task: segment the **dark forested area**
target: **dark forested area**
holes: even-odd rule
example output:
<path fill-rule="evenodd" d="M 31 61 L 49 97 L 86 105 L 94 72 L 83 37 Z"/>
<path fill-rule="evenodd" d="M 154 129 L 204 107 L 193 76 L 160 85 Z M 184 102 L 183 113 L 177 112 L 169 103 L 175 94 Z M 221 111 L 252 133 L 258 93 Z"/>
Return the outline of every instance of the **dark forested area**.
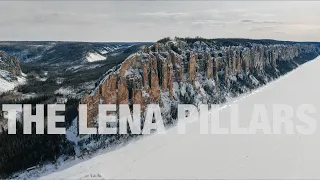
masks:
<path fill-rule="evenodd" d="M 41 135 L 35 134 L 35 123 L 33 126 L 33 134 L 27 135 L 23 134 L 23 121 L 17 121 L 17 134 L 13 135 L 9 135 L 7 131 L 4 127 L 0 127 L 1 128 L 0 139 L 0 178 L 8 178 L 12 173 L 29 168 L 34 166 L 41 165 L 46 162 L 55 162 L 57 158 L 61 155 L 75 155 L 73 144 L 66 139 L 65 135 L 47 135 L 45 130 L 45 134 Z M 69 99 L 66 104 L 66 108 L 65 112 L 58 114 L 65 116 L 65 124 L 59 124 L 59 126 L 65 127 L 69 127 L 72 121 L 77 115 L 77 108 L 79 101 L 78 99 Z M 52 96 L 48 95 L 41 96 L 29 99 L 23 100 L 0 101 L 1 106 L 0 111 L 2 111 L 2 104 L 40 104 L 46 102 L 52 98 Z M 46 120 L 46 105 L 44 114 Z M 1 115 L 0 121 L 4 121 L 3 120 Z"/>
<path fill-rule="evenodd" d="M 55 161 L 60 154 L 60 144 L 62 139 L 61 135 L 35 135 L 37 134 L 25 135 L 23 133 L 23 127 L 22 123 L 17 122 L 17 134 L 13 135 L 8 135 L 8 131 L 4 130 L 0 136 L 0 178 L 5 178 L 12 173 L 21 170 L 31 167 L 43 162 L 48 161 Z"/>

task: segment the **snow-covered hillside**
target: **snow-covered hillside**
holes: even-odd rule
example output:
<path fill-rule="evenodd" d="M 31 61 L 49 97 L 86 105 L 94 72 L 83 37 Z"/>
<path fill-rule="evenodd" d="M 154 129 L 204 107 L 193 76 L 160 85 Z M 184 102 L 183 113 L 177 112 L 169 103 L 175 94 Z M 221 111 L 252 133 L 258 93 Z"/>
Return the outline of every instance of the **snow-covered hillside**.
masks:
<path fill-rule="evenodd" d="M 89 52 L 86 57 L 86 61 L 88 62 L 92 62 L 104 60 L 107 58 L 95 52 L 93 53 Z"/>
<path fill-rule="evenodd" d="M 21 72 L 21 69 L 19 61 L 15 56 L 11 56 L 2 51 L 0 51 L 0 94 L 3 92 L 10 91 L 8 90 L 13 90 L 17 85 L 22 84 L 26 82 L 26 78 L 25 77 L 26 75 Z"/>
<path fill-rule="evenodd" d="M 205 178 L 228 178 L 232 179 L 239 178 L 249 179 L 268 178 L 305 178 L 320 178 L 318 168 L 320 164 L 319 145 L 320 131 L 318 127 L 314 135 L 265 135 L 261 134 L 253 135 L 199 135 L 199 122 L 194 122 L 187 125 L 187 135 L 177 135 L 177 128 L 172 128 L 168 130 L 166 135 L 152 135 L 137 141 L 117 150 L 107 153 L 102 153 L 86 161 L 75 161 L 61 165 L 55 172 L 48 171 L 40 175 L 42 179 L 135 179 L 139 178 L 144 179 L 155 178 L 159 179 L 172 178 L 176 179 Z M 319 93 L 320 87 L 315 78 L 319 76 L 320 56 L 315 60 L 307 63 L 286 75 L 262 88 L 233 102 L 237 104 L 240 109 L 240 126 L 247 125 L 251 115 L 253 104 L 266 104 L 270 122 L 272 120 L 270 107 L 274 104 L 284 104 L 291 105 L 296 111 L 297 106 L 303 104 L 313 104 L 319 112 L 320 104 L 315 95 Z M 220 117 L 223 127 L 227 127 L 230 116 L 230 106 L 226 106 L 220 113 Z M 316 119 L 320 119 L 320 113 L 310 115 Z M 25 173 L 20 176 L 25 177 L 31 174 Z"/>
<path fill-rule="evenodd" d="M 26 82 L 26 78 L 22 76 L 20 77 L 16 77 L 9 72 L 8 71 L 0 70 L 0 93 L 8 91 L 13 90 L 17 85 L 22 84 Z"/>
<path fill-rule="evenodd" d="M 82 42 L 35 42 L 31 41 L 29 42 L 0 42 L 0 49 L 8 54 L 13 55 L 20 59 L 21 62 L 42 64 L 49 65 L 68 65 L 81 64 L 89 62 L 93 62 L 99 60 L 105 60 L 107 56 L 111 56 L 115 54 L 120 54 L 125 51 L 129 51 L 134 46 L 140 43 L 104 43 Z"/>

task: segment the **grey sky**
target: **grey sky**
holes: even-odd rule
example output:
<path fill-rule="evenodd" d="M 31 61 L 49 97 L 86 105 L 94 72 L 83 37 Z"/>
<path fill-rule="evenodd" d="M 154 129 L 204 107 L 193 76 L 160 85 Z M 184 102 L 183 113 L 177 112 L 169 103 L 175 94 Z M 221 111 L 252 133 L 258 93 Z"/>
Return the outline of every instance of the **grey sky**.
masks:
<path fill-rule="evenodd" d="M 16 1 L 10 2 L 0 1 L 0 40 L 61 40 L 84 41 L 155 41 L 166 36 L 177 36 L 182 37 L 189 36 L 193 37 L 198 36 L 209 38 L 230 37 L 253 38 L 266 38 L 286 40 L 309 41 L 320 41 L 320 2 L 290 2 L 286 1 L 280 2 L 237 1 L 233 2 L 205 1 L 201 2 L 195 1 L 176 1 L 172 2 L 164 1 L 154 1 L 150 2 L 144 1 L 123 1 L 119 2 L 113 1 L 99 1 L 95 2 L 89 1 L 52 1 L 44 2 L 34 1 L 20 2 Z"/>

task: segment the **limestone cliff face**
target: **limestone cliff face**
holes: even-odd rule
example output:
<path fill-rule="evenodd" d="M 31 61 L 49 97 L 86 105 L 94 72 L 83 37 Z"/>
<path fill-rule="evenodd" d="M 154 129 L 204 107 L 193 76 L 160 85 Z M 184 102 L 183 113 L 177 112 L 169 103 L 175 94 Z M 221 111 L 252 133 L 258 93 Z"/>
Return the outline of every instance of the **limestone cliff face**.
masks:
<path fill-rule="evenodd" d="M 19 61 L 15 56 L 10 56 L 1 51 L 0 52 L 0 70 L 4 70 L 10 72 L 15 76 L 20 76 L 21 74 L 21 69 Z"/>
<path fill-rule="evenodd" d="M 165 44 L 157 43 L 152 46 L 133 54 L 124 61 L 119 68 L 111 72 L 101 81 L 99 86 L 90 94 L 86 94 L 80 102 L 88 105 L 88 119 L 91 126 L 94 118 L 97 114 L 97 108 L 99 103 L 112 104 L 141 104 L 142 110 L 144 110 L 146 105 L 152 103 L 161 104 L 164 108 L 163 113 L 169 113 L 171 103 L 191 103 L 195 104 L 204 103 L 223 103 L 228 95 L 233 97 L 257 87 L 293 69 L 295 65 L 302 63 L 303 55 L 314 53 L 318 51 L 315 45 L 290 43 L 291 44 L 272 44 L 266 45 L 260 44 L 256 44 L 232 46 L 220 46 L 214 43 L 197 41 L 193 43 L 177 40 L 175 41 L 170 41 Z"/>
<path fill-rule="evenodd" d="M 117 88 L 118 76 L 115 74 L 111 74 L 108 79 L 101 84 L 100 93 L 101 93 L 101 97 L 104 103 L 107 104 L 116 104 L 117 102 Z"/>
<path fill-rule="evenodd" d="M 88 119 L 87 123 L 88 127 L 92 127 L 94 124 L 94 119 L 98 114 L 98 107 L 100 99 L 100 94 L 98 93 L 93 94 L 95 95 L 90 95 L 86 93 L 82 99 L 81 99 L 80 103 L 83 104 L 87 104 L 87 119 Z"/>

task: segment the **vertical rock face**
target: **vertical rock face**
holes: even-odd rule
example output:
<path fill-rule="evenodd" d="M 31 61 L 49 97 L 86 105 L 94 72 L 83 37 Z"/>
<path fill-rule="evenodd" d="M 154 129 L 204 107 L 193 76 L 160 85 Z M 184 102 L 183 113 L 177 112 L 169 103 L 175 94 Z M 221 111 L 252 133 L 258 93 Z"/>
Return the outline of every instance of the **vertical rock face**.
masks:
<path fill-rule="evenodd" d="M 94 125 L 93 118 L 98 115 L 98 103 L 113 104 L 141 104 L 144 111 L 146 105 L 152 103 L 161 103 L 162 107 L 166 107 L 164 112 L 170 111 L 170 102 L 190 103 L 207 102 L 222 102 L 221 98 L 229 94 L 242 93 L 247 89 L 251 89 L 258 86 L 261 80 L 256 79 L 265 79 L 269 81 L 278 76 L 274 73 L 284 73 L 284 70 L 292 68 L 297 65 L 292 60 L 302 55 L 318 52 L 318 48 L 313 45 L 301 44 L 273 44 L 265 45 L 257 43 L 258 44 L 230 46 L 218 46 L 215 41 L 209 42 L 194 42 L 193 44 L 179 40 L 165 44 L 159 43 L 138 52 L 128 57 L 121 65 L 119 69 L 112 72 L 100 83 L 99 87 L 91 95 L 87 94 L 82 98 L 81 103 L 88 104 L 88 125 Z"/>
<path fill-rule="evenodd" d="M 196 56 L 194 55 L 192 55 L 191 54 L 189 63 L 188 68 L 188 75 L 189 79 L 188 80 L 190 84 L 194 84 L 196 76 Z"/>
<path fill-rule="evenodd" d="M 245 48 L 242 53 L 242 58 L 245 69 L 244 69 L 246 74 L 250 73 L 249 72 L 250 63 L 251 59 L 250 50 L 247 48 Z"/>
<path fill-rule="evenodd" d="M 238 51 L 236 51 L 237 66 L 237 69 L 236 73 L 241 73 L 242 71 L 242 59 L 240 55 L 240 52 Z"/>
<path fill-rule="evenodd" d="M 21 74 L 21 69 L 19 61 L 15 56 L 10 56 L 5 53 L 1 51 L 0 52 L 0 70 L 4 70 L 10 72 L 15 76 L 20 76 Z"/>
<path fill-rule="evenodd" d="M 209 53 L 207 55 L 207 67 L 206 74 L 207 78 L 211 79 L 213 76 L 213 63 L 214 63 Z"/>
<path fill-rule="evenodd" d="M 143 85 L 147 90 L 149 87 L 149 77 L 148 79 L 149 72 L 148 65 L 149 64 L 145 63 L 143 65 Z"/>
<path fill-rule="evenodd" d="M 230 70 L 228 65 L 230 65 L 226 62 L 224 62 L 224 83 L 225 81 L 226 83 L 229 78 Z"/>
<path fill-rule="evenodd" d="M 100 87 L 101 97 L 105 105 L 106 104 L 116 104 L 117 100 L 117 77 L 119 77 L 115 74 L 111 74 L 102 84 Z"/>
<path fill-rule="evenodd" d="M 126 82 L 126 78 L 124 77 L 120 77 L 120 80 L 118 82 L 118 103 L 121 104 L 128 104 L 129 102 L 129 94 L 128 87 Z"/>
<path fill-rule="evenodd" d="M 169 71 L 168 83 L 169 91 L 169 97 L 172 98 L 173 96 L 173 68 L 171 62 L 168 67 L 169 68 L 168 72 Z"/>
<path fill-rule="evenodd" d="M 123 77 L 126 75 L 127 68 L 128 70 L 131 67 L 136 65 L 137 63 L 137 61 L 138 55 L 133 55 L 129 57 L 128 58 L 126 61 L 124 61 L 120 68 L 120 76 Z"/>
<path fill-rule="evenodd" d="M 87 120 L 88 118 L 87 125 L 88 127 L 92 127 L 94 126 L 94 122 L 93 120 L 98 114 L 98 107 L 100 99 L 100 94 L 98 93 L 96 93 L 92 95 L 90 95 L 86 93 L 82 99 L 81 99 L 80 103 L 83 104 L 87 104 Z"/>
<path fill-rule="evenodd" d="M 160 87 L 159 83 L 158 68 L 157 59 L 154 55 L 150 54 L 152 55 L 148 56 L 147 62 L 148 66 L 147 68 L 148 72 L 148 78 L 147 76 L 148 82 L 148 88 L 145 87 L 151 99 L 152 104 L 153 103 L 157 103 L 159 101 L 160 93 Z"/>
<path fill-rule="evenodd" d="M 168 65 L 169 61 L 160 61 L 161 65 L 162 74 L 160 76 L 162 80 L 162 89 L 163 91 L 167 91 L 168 89 L 168 82 L 169 72 L 170 70 Z"/>
<path fill-rule="evenodd" d="M 175 78 L 180 84 L 180 82 L 184 82 L 184 70 L 181 58 L 181 56 L 172 51 L 170 53 L 172 61 L 174 72 L 175 70 Z"/>
<path fill-rule="evenodd" d="M 232 68 L 231 73 L 234 74 L 236 73 L 237 67 L 237 59 L 236 52 L 232 50 L 230 50 L 228 56 L 229 54 L 229 59 L 230 59 L 232 63 L 230 64 L 232 64 Z"/>
<path fill-rule="evenodd" d="M 133 92 L 132 104 L 141 104 L 139 105 L 143 106 L 143 102 L 142 97 L 143 99 L 142 94 L 142 90 L 140 89 L 134 89 Z"/>
<path fill-rule="evenodd" d="M 159 101 L 160 93 L 160 89 L 159 84 L 158 75 L 156 71 L 157 70 L 152 70 L 150 75 L 151 87 L 149 90 L 149 93 L 152 99 L 152 103 L 158 103 Z"/>
<path fill-rule="evenodd" d="M 143 109 L 143 99 L 142 95 L 143 87 L 143 83 L 142 76 L 139 74 L 131 74 L 126 77 L 127 78 L 127 82 L 128 100 L 128 104 L 140 104 L 142 109 Z"/>

